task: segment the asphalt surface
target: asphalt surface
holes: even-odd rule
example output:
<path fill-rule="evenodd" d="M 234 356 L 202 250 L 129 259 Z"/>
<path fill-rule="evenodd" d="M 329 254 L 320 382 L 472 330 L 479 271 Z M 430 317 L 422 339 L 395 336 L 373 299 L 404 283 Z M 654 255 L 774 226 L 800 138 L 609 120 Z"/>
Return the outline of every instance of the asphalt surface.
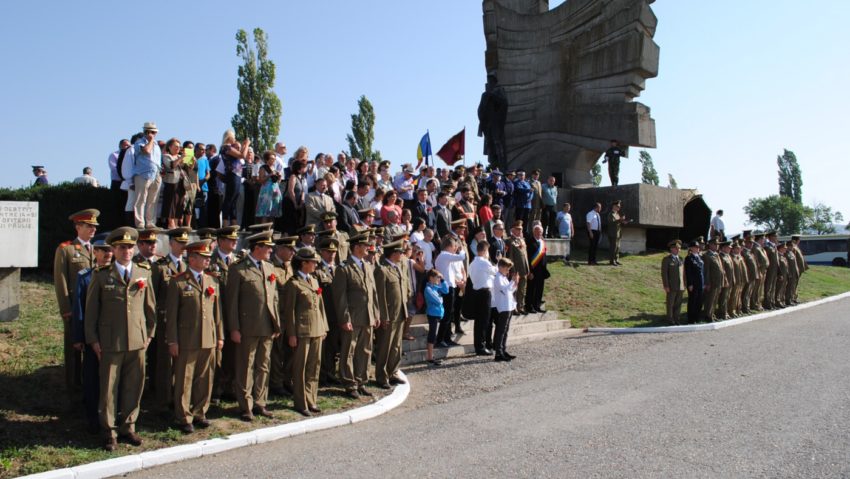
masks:
<path fill-rule="evenodd" d="M 370 421 L 132 474 L 128 477 L 198 478 L 219 477 L 343 477 L 347 478 L 404 477 L 532 477 L 536 478 L 753 477 L 850 477 L 850 300 L 842 300 L 807 310 L 712 332 L 652 335 L 590 336 L 526 344 L 511 351 L 520 358 L 509 364 L 469 358 L 446 362 L 444 368 L 412 370 L 408 375 L 412 382 L 412 395 L 402 407 Z"/>

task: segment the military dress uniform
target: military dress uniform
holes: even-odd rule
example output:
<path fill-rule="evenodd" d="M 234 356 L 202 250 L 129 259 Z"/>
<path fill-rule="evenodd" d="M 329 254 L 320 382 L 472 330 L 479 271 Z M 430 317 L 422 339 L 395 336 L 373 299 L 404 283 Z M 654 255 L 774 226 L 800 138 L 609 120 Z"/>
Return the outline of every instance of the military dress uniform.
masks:
<path fill-rule="evenodd" d="M 95 261 L 91 245 L 85 245 L 78 237 L 73 240 L 62 243 L 55 250 L 53 274 L 55 292 L 63 325 L 64 367 L 66 386 L 69 390 L 79 387 L 82 383 L 82 354 L 73 347 L 74 341 L 71 322 L 72 310 L 72 297 L 77 290 L 77 283 L 80 272 L 95 267 Z M 69 218 L 74 224 L 81 223 L 98 226 L 99 210 L 89 209 L 72 214 Z"/>
<path fill-rule="evenodd" d="M 708 321 L 715 321 L 717 317 L 716 314 L 716 308 L 721 292 L 724 287 L 728 287 L 728 281 L 726 278 L 723 263 L 719 254 L 715 251 L 707 250 L 703 256 L 705 271 L 706 286 L 705 301 L 703 307 L 703 313 Z"/>
<path fill-rule="evenodd" d="M 719 320 L 729 319 L 728 307 L 731 300 L 732 290 L 736 284 L 736 280 L 734 266 L 731 256 L 731 254 L 721 251 L 719 255 L 723 267 L 725 280 L 720 292 L 716 315 Z M 721 245 L 722 246 L 729 242 L 722 242 Z"/>
<path fill-rule="evenodd" d="M 281 394 L 285 391 L 292 391 L 293 383 L 293 363 L 294 349 L 289 346 L 286 336 L 282 334 L 273 340 L 270 358 L 270 372 L 269 389 L 274 394 Z M 293 274 L 291 261 L 284 261 L 274 253 L 271 258 L 277 277 L 276 285 L 278 292 L 279 317 L 284 318 L 283 304 L 281 300 L 285 284 Z M 294 250 L 297 236 L 279 237 L 274 243 L 279 246 L 284 245 Z"/>
<path fill-rule="evenodd" d="M 764 250 L 768 259 L 768 267 L 766 271 L 763 301 L 763 307 L 766 309 L 773 309 L 776 295 L 776 283 L 779 270 L 779 260 L 776 245 L 769 240 L 764 244 Z"/>
<path fill-rule="evenodd" d="M 206 415 L 211 399 L 215 361 L 219 342 L 224 340 L 220 303 L 221 291 L 219 281 L 208 273 L 188 270 L 172 278 L 168 286 L 166 305 L 166 342 L 169 346 L 177 344 L 178 354 L 174 361 L 174 409 L 176 422 L 187 432 L 191 432 L 191 425 L 194 421 L 206 426 Z M 190 244 L 187 251 L 211 257 L 210 240 Z"/>
<path fill-rule="evenodd" d="M 794 293 L 796 291 L 800 276 L 800 272 L 794 251 L 793 243 L 789 241 L 787 244 L 785 254 L 789 272 L 784 293 L 784 302 L 786 306 L 791 306 L 795 301 Z"/>
<path fill-rule="evenodd" d="M 222 320 L 225 335 L 223 349 L 215 349 L 215 371 L 213 377 L 213 389 L 212 396 L 213 400 L 218 400 L 225 396 L 234 396 L 235 358 L 236 345 L 230 338 L 222 315 Z M 219 300 L 222 313 L 226 310 L 226 300 L 223 294 L 226 288 L 229 267 L 236 262 L 237 258 L 234 252 L 227 254 L 217 247 L 213 253 L 207 273 L 218 280 L 220 291 Z M 239 227 L 235 225 L 221 228 L 216 231 L 218 238 L 223 238 L 237 240 L 239 239 L 238 233 Z"/>
<path fill-rule="evenodd" d="M 750 306 L 751 310 L 760 311 L 764 310 L 762 303 L 765 295 L 764 291 L 766 282 L 767 272 L 769 268 L 769 260 L 767 252 L 758 242 L 754 242 L 752 250 L 758 267 L 758 279 L 757 288 L 754 289 L 751 294 Z M 757 234 L 753 236 L 755 240 L 762 238 L 764 234 Z"/>
<path fill-rule="evenodd" d="M 749 248 L 745 247 L 742 251 L 742 258 L 746 267 L 747 281 L 742 291 L 741 310 L 742 314 L 749 314 L 753 309 L 753 299 L 758 289 L 760 278 L 757 254 L 751 244 Z"/>
<path fill-rule="evenodd" d="M 732 290 L 732 295 L 733 301 L 730 301 L 727 310 L 729 316 L 734 317 L 738 316 L 742 314 L 742 296 L 745 286 L 749 281 L 746 264 L 743 257 L 740 253 L 734 254 L 731 255 L 735 274 L 735 284 Z"/>
<path fill-rule="evenodd" d="M 790 274 L 786 254 L 787 250 L 784 245 L 781 243 L 776 246 L 776 253 L 778 268 L 774 289 L 773 304 L 774 307 L 782 308 L 786 306 L 785 301 L 785 287 Z"/>
<path fill-rule="evenodd" d="M 620 244 L 622 233 L 622 225 L 624 221 L 624 217 L 618 212 L 611 210 L 608 215 L 607 222 L 607 231 L 610 253 L 610 264 L 619 266 Z M 617 201 L 613 204 L 619 204 Z"/>
<path fill-rule="evenodd" d="M 328 332 L 322 344 L 322 354 L 320 376 L 320 381 L 327 383 L 335 383 L 339 381 L 339 363 L 341 331 L 338 325 L 336 310 L 333 302 L 334 298 L 333 283 L 334 273 L 339 266 L 320 261 L 314 274 L 322 290 L 322 297 L 326 318 L 329 328 Z M 319 246 L 323 249 L 338 250 L 336 242 L 329 238 L 324 240 Z"/>
<path fill-rule="evenodd" d="M 796 304 L 798 300 L 798 292 L 799 282 L 804 272 L 808 269 L 808 265 L 806 261 L 802 251 L 800 249 L 798 244 L 792 242 L 793 246 L 793 250 L 799 276 L 798 280 L 794 287 L 793 296 L 793 302 Z M 793 241 L 799 241 L 799 235 L 795 235 L 791 237 Z"/>
<path fill-rule="evenodd" d="M 402 258 L 398 264 L 393 263 L 386 257 L 395 252 L 403 252 L 404 246 L 403 241 L 398 241 L 384 245 L 385 256 L 375 270 L 375 279 L 378 303 L 381 320 L 381 326 L 376 333 L 376 351 L 375 376 L 377 384 L 383 388 L 388 388 L 391 381 L 397 381 L 397 375 L 401 359 L 404 323 L 408 315 L 408 300 L 411 294 L 411 288 L 408 275 L 402 265 L 406 258 Z"/>
<path fill-rule="evenodd" d="M 671 253 L 662 259 L 661 270 L 662 283 L 666 293 L 666 316 L 668 321 L 672 324 L 679 324 L 683 294 L 685 289 L 684 264 L 678 254 Z M 668 244 L 668 247 L 680 246 L 682 244 L 677 240 Z"/>
<path fill-rule="evenodd" d="M 689 244 L 689 253 L 684 262 L 685 277 L 688 291 L 687 316 L 689 322 L 695 323 L 701 319 L 705 283 L 704 274 L 704 264 L 703 257 L 691 249 L 699 247 L 699 242 L 693 242 Z"/>
<path fill-rule="evenodd" d="M 107 450 L 114 450 L 116 434 L 128 438 L 132 445 L 140 445 L 142 440 L 134 433 L 145 379 L 145 350 L 154 334 L 156 326 L 156 310 L 154 290 L 151 286 L 151 271 L 146 265 L 129 262 L 127 266 L 122 266 L 117 263 L 97 269 L 93 274 L 87 293 L 85 317 L 85 340 L 94 350 L 101 349 L 100 371 L 100 395 L 99 408 L 101 424 L 107 435 Z M 133 228 L 116 228 L 106 241 L 113 246 L 120 244 L 135 244 L 138 235 Z M 118 410 L 122 417 L 118 423 Z"/>
<path fill-rule="evenodd" d="M 293 368 L 293 388 L 294 408 L 301 414 L 309 416 L 311 412 L 321 412 L 317 405 L 322 341 L 328 330 L 322 296 L 323 291 L 318 282 L 313 276 L 298 271 L 286 282 L 282 296 L 284 333 L 287 338 L 298 338 L 294 353 Z M 298 251 L 296 257 L 300 261 L 321 261 L 312 248 L 305 248 Z"/>
<path fill-rule="evenodd" d="M 241 340 L 236 346 L 235 380 L 237 397 L 243 420 L 252 420 L 255 411 L 262 415 L 269 415 L 265 408 L 267 403 L 269 376 L 269 365 L 273 338 L 281 333 L 278 306 L 277 271 L 272 264 L 265 261 L 256 261 L 249 255 L 229 268 L 224 300 L 226 325 L 231 335 L 235 332 L 240 332 Z M 248 238 L 250 244 L 274 245 L 271 239 L 272 232 L 257 233 Z"/>
<path fill-rule="evenodd" d="M 506 241 L 506 252 L 507 258 L 513 262 L 513 269 L 518 273 L 517 284 L 517 288 L 515 294 L 517 311 L 524 314 L 525 310 L 526 291 L 528 279 L 527 278 L 530 268 L 525 240 L 512 234 L 510 238 Z M 522 228 L 522 221 L 516 221 L 512 227 L 517 227 Z"/>

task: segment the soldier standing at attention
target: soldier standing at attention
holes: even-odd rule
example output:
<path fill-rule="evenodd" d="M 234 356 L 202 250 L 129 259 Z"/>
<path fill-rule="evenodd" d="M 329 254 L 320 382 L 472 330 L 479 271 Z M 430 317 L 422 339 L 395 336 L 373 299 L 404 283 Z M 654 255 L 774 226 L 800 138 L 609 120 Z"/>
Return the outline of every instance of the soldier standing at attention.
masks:
<path fill-rule="evenodd" d="M 716 237 L 708 240 L 708 249 L 705 253 L 703 258 L 705 265 L 705 301 L 703 307 L 703 312 L 707 321 L 712 322 L 716 320 L 715 308 L 723 288 L 729 284 L 725 276 L 723 263 L 718 252 L 718 241 Z"/>
<path fill-rule="evenodd" d="M 777 308 L 783 308 L 787 306 L 785 303 L 785 288 L 790 276 L 789 268 L 786 255 L 787 251 L 787 247 L 785 242 L 779 242 L 776 246 L 777 257 L 778 261 L 778 271 L 776 279 L 774 297 L 774 306 Z"/>
<path fill-rule="evenodd" d="M 360 395 L 373 396 L 364 386 L 368 380 L 368 370 L 372 349 L 372 340 L 373 328 L 381 325 L 375 281 L 374 268 L 366 259 L 370 245 L 368 233 L 350 237 L 351 246 L 349 259 L 346 263 L 336 269 L 332 285 L 338 325 L 342 330 L 341 337 L 340 376 L 349 398 L 359 399 Z"/>
<path fill-rule="evenodd" d="M 322 230 L 331 232 L 327 235 L 338 242 L 337 264 L 341 264 L 347 260 L 349 252 L 349 248 L 348 243 L 349 235 L 337 228 L 337 214 L 333 212 L 327 212 L 322 215 Z"/>
<path fill-rule="evenodd" d="M 754 292 L 758 291 L 758 286 L 760 277 L 759 272 L 758 262 L 754 248 L 754 242 L 750 231 L 744 231 L 744 246 L 742 252 L 742 256 L 746 269 L 747 281 L 742 292 L 741 311 L 742 314 L 750 314 L 753 310 L 752 304 L 755 296 Z"/>
<path fill-rule="evenodd" d="M 327 333 L 328 329 L 322 296 L 323 290 L 314 276 L 315 270 L 320 259 L 313 248 L 300 248 L 293 259 L 293 267 L 296 271 L 285 285 L 281 301 L 282 305 L 284 329 L 289 347 L 294 350 L 293 371 L 293 385 L 294 409 L 305 417 L 322 411 L 317 405 L 322 341 Z"/>
<path fill-rule="evenodd" d="M 224 334 L 221 318 L 220 300 L 221 290 L 218 280 L 204 271 L 209 267 L 212 254 L 211 240 L 206 239 L 188 245 L 188 270 L 174 277 L 169 282 L 166 299 L 166 340 L 170 354 L 174 361 L 175 384 L 174 389 L 174 406 L 175 418 L 180 430 L 185 433 L 195 432 L 193 424 L 203 428 L 209 427 L 210 423 L 206 416 L 212 394 L 216 350 L 222 350 Z"/>
<path fill-rule="evenodd" d="M 528 276 L 530 272 L 530 268 L 525 241 L 523 237 L 523 222 L 517 219 L 512 226 L 511 231 L 511 236 L 508 240 L 506 246 L 506 257 L 512 261 L 514 271 L 517 273 L 516 279 L 517 285 L 515 293 L 515 314 L 526 314 L 525 304 Z"/>
<path fill-rule="evenodd" d="M 190 228 L 186 227 L 179 227 L 168 231 L 170 252 L 153 265 L 152 283 L 157 301 L 158 317 L 157 329 L 162 333 L 153 342 L 149 356 L 149 361 L 151 368 L 150 374 L 156 394 L 156 406 L 167 411 L 173 403 L 173 384 L 174 380 L 173 363 L 165 337 L 166 327 L 166 300 L 169 281 L 175 276 L 185 271 L 187 266 L 183 256 L 185 248 L 188 243 Z"/>
<path fill-rule="evenodd" d="M 674 325 L 679 324 L 683 291 L 685 290 L 684 265 L 679 255 L 681 244 L 681 240 L 673 240 L 667 244 L 670 254 L 666 256 L 662 259 L 661 268 L 662 284 L 666 295 L 666 317 L 669 322 Z"/>
<path fill-rule="evenodd" d="M 612 186 L 616 187 L 618 185 L 619 179 L 620 158 L 625 155 L 617 140 L 610 140 L 610 148 L 605 153 L 602 163 L 608 163 L 608 168 L 609 176 Z"/>
<path fill-rule="evenodd" d="M 765 281 L 763 305 L 764 309 L 774 309 L 776 293 L 776 284 L 779 271 L 779 260 L 776 245 L 777 235 L 775 231 L 770 231 L 765 234 L 766 240 L 763 246 L 768 259 L 768 268 L 766 272 L 766 277 Z"/>
<path fill-rule="evenodd" d="M 390 389 L 392 384 L 399 384 L 405 381 L 397 375 L 401 359 L 402 339 L 404 322 L 407 317 L 407 303 L 411 293 L 407 271 L 402 264 L 404 248 L 404 240 L 384 244 L 384 255 L 375 269 L 375 280 L 379 311 L 381 315 L 381 326 L 376 332 L 376 357 L 375 370 L 376 382 L 381 389 Z"/>
<path fill-rule="evenodd" d="M 217 245 L 213 253 L 207 273 L 218 280 L 220 289 L 219 300 L 222 313 L 226 310 L 226 303 L 223 293 L 226 288 L 229 267 L 236 261 L 235 251 L 239 238 L 238 234 L 239 225 L 222 227 L 216 231 L 217 239 Z M 220 350 L 216 349 L 216 369 L 213 376 L 214 383 L 212 395 L 212 403 L 216 404 L 223 396 L 235 399 L 233 384 L 235 372 L 235 344 L 228 336 L 228 332 L 225 327 L 224 347 Z M 223 326 L 226 321 L 222 320 Z"/>
<path fill-rule="evenodd" d="M 315 275 L 323 292 L 322 297 L 326 317 L 329 329 L 322 345 L 322 353 L 320 377 L 320 381 L 325 384 L 339 384 L 340 329 L 337 320 L 336 309 L 333 303 L 334 294 L 332 284 L 335 272 L 337 268 L 336 255 L 339 249 L 338 241 L 330 236 L 320 239 L 320 251 L 321 260 L 316 270 Z"/>
<path fill-rule="evenodd" d="M 800 240 L 801 239 L 800 235 L 792 235 L 791 239 L 792 241 L 794 254 L 798 272 L 800 277 L 809 268 L 802 252 L 799 246 Z M 799 278 L 794 288 L 793 295 L 793 304 L 798 304 L 798 294 Z"/>
<path fill-rule="evenodd" d="M 758 283 L 752 294 L 750 305 L 751 310 L 759 311 L 763 311 L 762 301 L 764 297 L 764 291 L 767 273 L 769 266 L 769 261 L 767 253 L 764 247 L 765 241 L 765 235 L 762 233 L 757 233 L 753 235 L 754 242 L 752 250 L 758 267 Z"/>
<path fill-rule="evenodd" d="M 531 178 L 529 182 L 533 193 L 530 220 L 530 222 L 542 220 L 543 200 L 543 187 L 539 179 L 540 177 L 540 169 L 536 169 L 531 172 Z"/>
<path fill-rule="evenodd" d="M 69 220 L 74 223 L 77 236 L 74 240 L 60 244 L 55 253 L 54 262 L 54 286 L 60 313 L 63 321 L 64 337 L 64 363 L 66 386 L 70 392 L 82 385 L 81 368 L 82 363 L 80 352 L 73 347 L 74 342 L 71 325 L 72 309 L 72 296 L 77 290 L 77 281 L 81 271 L 93 268 L 95 264 L 95 260 L 91 244 L 92 237 L 95 235 L 98 224 L 97 219 L 100 213 L 97 209 L 89 209 L 80 211 L 69 216 Z"/>
<path fill-rule="evenodd" d="M 288 346 L 288 340 L 283 334 L 274 339 L 270 359 L 270 372 L 269 393 L 278 396 L 284 396 L 292 393 L 293 381 L 292 371 L 294 350 Z M 280 299 L 283 293 L 283 289 L 289 278 L 293 276 L 293 268 L 291 261 L 295 253 L 295 246 L 298 236 L 287 236 L 275 239 L 275 248 L 271 261 L 275 268 L 277 277 L 276 285 L 278 292 L 279 317 L 284 318 L 283 304 Z"/>
<path fill-rule="evenodd" d="M 273 339 L 282 334 L 278 313 L 277 271 L 269 261 L 274 244 L 271 231 L 263 231 L 247 238 L 250 250 L 244 259 L 230 267 L 225 292 L 225 317 L 231 340 L 236 344 L 235 382 L 238 402 L 242 420 L 248 422 L 253 420 L 255 414 L 267 417 L 274 417 L 266 408 L 268 392 L 269 364 Z"/>
<path fill-rule="evenodd" d="M 792 239 L 786 242 L 786 251 L 785 253 L 788 266 L 788 276 L 783 297 L 784 303 L 787 306 L 791 306 L 795 303 L 794 299 L 794 295 L 799 279 L 801 273 L 799 269 L 794 250 L 795 247 Z"/>
<path fill-rule="evenodd" d="M 622 234 L 622 225 L 629 223 L 625 216 L 620 213 L 621 207 L 621 200 L 615 200 L 611 206 L 611 210 L 608 215 L 608 223 L 607 227 L 610 255 L 610 264 L 616 266 L 620 266 L 619 260 L 620 248 L 620 242 Z"/>
<path fill-rule="evenodd" d="M 136 246 L 138 251 L 138 252 L 133 258 L 134 263 L 147 262 L 150 266 L 160 259 L 159 258 L 156 253 L 157 239 L 158 235 L 163 231 L 156 226 L 139 231 L 139 238 Z"/>
<path fill-rule="evenodd" d="M 687 314 L 688 320 L 691 324 L 698 322 L 701 316 L 705 283 L 704 278 L 704 263 L 700 251 L 700 243 L 697 241 L 692 241 L 688 246 L 688 254 L 684 262 L 684 266 L 688 295 Z"/>
<path fill-rule="evenodd" d="M 86 341 L 100 360 L 100 395 L 99 408 L 101 424 L 105 431 L 104 449 L 114 452 L 119 438 L 135 446 L 142 445 L 142 439 L 134 430 L 145 380 L 145 350 L 154 335 L 156 324 L 155 296 L 151 284 L 151 271 L 146 264 L 133 264 L 132 258 L 138 235 L 137 231 L 126 226 L 113 231 L 106 240 L 113 248 L 115 261 L 111 266 L 99 269 L 93 273 L 86 300 L 85 325 Z M 118 411 L 122 414 L 118 423 Z"/>
<path fill-rule="evenodd" d="M 728 311 L 733 289 L 736 284 L 734 265 L 731 255 L 731 241 L 719 241 L 720 251 L 720 257 L 724 272 L 725 281 L 720 293 L 717 309 L 717 317 L 721 320 L 730 319 Z"/>
<path fill-rule="evenodd" d="M 741 302 L 743 290 L 749 279 L 747 273 L 746 263 L 741 255 L 742 246 L 738 239 L 732 242 L 731 258 L 733 262 L 735 277 L 735 284 L 732 290 L 732 300 L 729 304 L 727 310 L 730 317 L 739 317 L 742 313 Z"/>

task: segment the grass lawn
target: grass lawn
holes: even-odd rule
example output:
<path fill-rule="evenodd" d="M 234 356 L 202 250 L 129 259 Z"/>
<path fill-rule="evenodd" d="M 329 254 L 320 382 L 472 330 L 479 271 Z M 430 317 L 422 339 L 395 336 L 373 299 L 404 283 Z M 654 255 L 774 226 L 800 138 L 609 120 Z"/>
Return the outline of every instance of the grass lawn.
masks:
<path fill-rule="evenodd" d="M 101 450 L 101 436 L 87 434 L 80 398 L 69 396 L 65 389 L 62 362 L 62 327 L 50 279 L 25 275 L 21 285 L 21 318 L 17 321 L 0 324 L 0 478 L 8 478 L 192 442 L 298 420 L 303 417 L 293 411 L 291 398 L 272 399 L 268 406 L 277 416 L 273 419 L 258 417 L 250 425 L 239 421 L 236 402 L 223 402 L 220 407 L 211 407 L 208 416 L 213 422 L 213 427 L 186 436 L 173 427 L 173 419 L 150 411 L 145 400 L 136 426 L 145 443 L 137 448 L 120 443 L 117 452 L 111 453 Z M 318 406 L 327 414 L 359 406 L 367 402 L 345 398 L 341 389 L 321 388 Z"/>
<path fill-rule="evenodd" d="M 607 251 L 600 252 L 600 266 L 587 266 L 580 256 L 571 258 L 579 262 L 577 267 L 567 267 L 561 262 L 551 262 L 549 267 L 552 277 L 547 280 L 545 294 L 547 309 L 554 311 L 559 311 L 564 319 L 569 319 L 574 327 L 643 327 L 668 325 L 665 318 L 665 303 L 660 274 L 660 265 L 665 253 L 631 255 L 621 258 L 622 267 L 615 267 L 607 265 Z M 812 266 L 802 277 L 799 292 L 800 300 L 804 302 L 850 291 L 850 268 L 823 266 Z M 683 316 L 686 305 L 686 296 L 683 306 Z"/>

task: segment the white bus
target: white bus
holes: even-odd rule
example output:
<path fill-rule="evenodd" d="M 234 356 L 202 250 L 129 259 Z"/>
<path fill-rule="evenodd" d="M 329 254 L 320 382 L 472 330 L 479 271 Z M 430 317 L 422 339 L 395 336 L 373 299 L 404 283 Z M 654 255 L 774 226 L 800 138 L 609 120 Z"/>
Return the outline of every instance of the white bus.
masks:
<path fill-rule="evenodd" d="M 848 242 L 850 242 L 850 235 L 845 234 L 837 235 L 801 235 L 799 246 L 808 264 L 831 265 L 845 267 L 848 265 Z"/>

